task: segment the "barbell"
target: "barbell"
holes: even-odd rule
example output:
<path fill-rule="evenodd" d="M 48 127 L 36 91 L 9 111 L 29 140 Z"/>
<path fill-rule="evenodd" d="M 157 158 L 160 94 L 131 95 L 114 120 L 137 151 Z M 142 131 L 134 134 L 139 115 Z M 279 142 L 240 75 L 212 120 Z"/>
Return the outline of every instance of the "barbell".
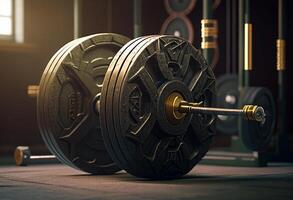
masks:
<path fill-rule="evenodd" d="M 72 167 L 94 174 L 111 174 L 122 169 L 135 176 L 154 179 L 167 179 L 179 177 L 189 172 L 202 158 L 208 150 L 214 133 L 214 123 L 218 115 L 238 115 L 261 126 L 267 126 L 266 121 L 274 116 L 266 114 L 266 110 L 258 105 L 245 105 L 240 109 L 226 109 L 214 107 L 215 89 L 215 77 L 211 68 L 204 59 L 202 53 L 185 40 L 176 36 L 155 35 L 142 37 L 131 40 L 118 34 L 106 33 L 92 35 L 74 40 L 63 46 L 50 60 L 41 79 L 38 93 L 37 108 L 38 123 L 42 137 L 51 152 L 62 162 Z M 268 130 L 264 128 L 262 135 L 268 134 Z"/>
<path fill-rule="evenodd" d="M 33 161 L 42 161 L 42 160 L 46 162 L 51 162 L 55 160 L 56 158 L 56 156 L 52 155 L 32 155 L 31 152 L 30 148 L 27 146 L 17 146 L 14 152 L 14 160 L 16 165 L 19 166 L 26 166 Z"/>

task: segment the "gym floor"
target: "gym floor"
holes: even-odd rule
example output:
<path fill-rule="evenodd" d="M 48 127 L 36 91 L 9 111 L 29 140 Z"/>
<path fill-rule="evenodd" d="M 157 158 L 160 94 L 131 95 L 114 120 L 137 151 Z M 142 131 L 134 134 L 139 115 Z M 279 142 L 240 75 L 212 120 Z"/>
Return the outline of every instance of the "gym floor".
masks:
<path fill-rule="evenodd" d="M 114 175 L 102 176 L 95 176 L 86 174 L 61 164 L 43 164 L 41 165 L 32 165 L 24 167 L 4 166 L 0 166 L 0 199 L 40 199 L 45 196 L 48 199 L 154 199 L 194 199 L 198 200 L 205 199 L 235 199 L 239 200 L 243 199 L 247 200 L 260 199 L 272 199 L 293 200 L 293 165 L 262 167 L 264 168 L 214 166 L 204 165 L 198 165 L 188 174 L 181 179 L 161 181 L 154 181 L 139 179 L 121 171 Z"/>

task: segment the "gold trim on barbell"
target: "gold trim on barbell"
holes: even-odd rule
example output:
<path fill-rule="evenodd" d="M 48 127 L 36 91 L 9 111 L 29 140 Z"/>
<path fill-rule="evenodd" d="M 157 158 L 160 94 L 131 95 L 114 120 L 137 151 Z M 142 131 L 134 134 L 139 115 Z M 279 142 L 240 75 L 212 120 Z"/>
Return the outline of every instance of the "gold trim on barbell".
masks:
<path fill-rule="evenodd" d="M 201 42 L 201 48 L 204 49 L 209 49 L 210 48 L 215 49 L 217 47 L 217 43 L 214 41 L 210 42 Z"/>
<path fill-rule="evenodd" d="M 217 20 L 213 19 L 202 19 L 201 22 L 202 28 L 204 26 L 213 27 L 217 27 L 218 25 L 218 24 Z"/>
<path fill-rule="evenodd" d="M 218 35 L 218 30 L 216 28 L 212 27 L 204 27 L 206 28 L 202 28 L 201 32 L 201 36 L 202 38 L 205 37 L 210 37 L 208 36 L 216 37 L 217 39 Z"/>
<path fill-rule="evenodd" d="M 284 39 L 277 39 L 276 43 L 277 55 L 277 64 L 276 62 L 277 71 L 280 71 L 285 70 L 285 46 L 286 44 Z"/>
<path fill-rule="evenodd" d="M 201 35 L 202 39 L 201 46 L 202 49 L 214 49 L 217 47 L 218 29 L 218 25 L 217 20 L 211 19 L 205 19 L 201 20 Z M 206 41 L 208 36 L 209 37 L 210 37 L 209 39 L 213 41 Z"/>
<path fill-rule="evenodd" d="M 245 71 L 252 70 L 252 24 L 248 23 L 246 23 L 244 29 L 245 29 L 244 36 L 244 68 Z"/>

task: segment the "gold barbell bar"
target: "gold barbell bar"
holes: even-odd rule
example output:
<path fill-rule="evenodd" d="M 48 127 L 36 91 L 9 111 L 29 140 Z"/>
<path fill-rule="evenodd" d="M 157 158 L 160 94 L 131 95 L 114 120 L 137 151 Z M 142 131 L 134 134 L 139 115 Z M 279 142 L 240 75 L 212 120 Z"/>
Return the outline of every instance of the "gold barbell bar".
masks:
<path fill-rule="evenodd" d="M 202 106 L 202 103 L 186 102 L 180 93 L 174 92 L 168 97 L 165 103 L 165 108 L 168 120 L 172 123 L 174 124 L 178 124 L 184 118 L 187 113 L 200 113 L 205 114 L 228 115 L 238 115 L 243 117 L 244 119 L 249 120 L 260 122 L 264 122 L 265 118 L 265 113 L 264 109 L 260 106 L 254 105 L 244 105 L 242 109 L 230 109 L 222 108 L 206 107 Z"/>

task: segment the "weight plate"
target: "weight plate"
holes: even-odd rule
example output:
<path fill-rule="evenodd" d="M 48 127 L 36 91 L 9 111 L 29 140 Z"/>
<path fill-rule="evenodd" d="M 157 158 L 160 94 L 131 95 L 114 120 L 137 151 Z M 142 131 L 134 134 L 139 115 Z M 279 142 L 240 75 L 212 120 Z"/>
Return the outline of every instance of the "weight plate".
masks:
<path fill-rule="evenodd" d="M 42 94 L 43 96 L 45 89 L 41 86 L 46 85 L 47 80 L 50 75 L 49 71 L 52 71 L 52 66 L 55 61 L 63 54 L 65 50 L 69 48 L 76 40 L 75 40 L 66 44 L 55 53 L 50 60 L 47 65 L 47 66 L 44 71 L 42 76 L 41 81 L 39 85 L 40 86 L 39 90 L 38 99 L 42 99 Z M 70 166 L 72 164 L 69 162 L 59 154 L 55 147 L 52 143 L 49 135 L 47 134 L 43 131 L 40 132 L 43 139 L 43 140 L 51 153 L 57 156 L 57 157 L 61 162 Z M 44 117 L 40 115 L 39 117 L 38 115 L 38 121 L 42 120 L 43 118 Z M 40 124 L 42 123 L 37 123 Z"/>
<path fill-rule="evenodd" d="M 87 38 L 88 37 L 84 37 L 82 38 L 81 38 L 74 40 L 60 52 L 56 58 L 51 64 L 51 66 L 49 72 L 50 72 L 46 80 L 45 81 L 51 80 L 50 79 L 50 77 L 56 73 L 56 70 L 58 70 L 59 63 L 63 56 L 69 54 L 72 49 L 74 46 L 86 40 Z M 48 138 L 50 146 L 52 146 L 56 153 L 56 155 L 63 159 L 64 162 L 63 163 L 74 168 L 78 168 L 76 166 L 72 164 L 72 162 L 68 159 L 66 157 L 59 148 L 57 143 L 56 142 L 55 138 L 52 134 L 48 133 L 46 135 L 47 139 Z M 46 123 L 48 122 L 48 119 L 46 117 L 43 124 L 50 127 L 50 124 Z M 49 103 L 44 102 L 43 105 L 47 105 Z M 46 94 L 46 87 L 43 93 Z M 44 112 L 46 112 L 45 109 Z"/>
<path fill-rule="evenodd" d="M 243 120 L 241 124 L 242 132 L 241 136 L 242 140 L 246 147 L 254 151 L 261 151 L 265 149 L 269 143 L 274 129 L 275 123 L 275 105 L 273 97 L 271 93 L 267 88 L 259 87 L 250 87 L 245 89 L 241 92 L 241 96 L 243 96 L 242 100 L 243 106 L 248 104 L 261 106 L 264 108 L 266 117 L 264 122 L 260 122 Z"/>
<path fill-rule="evenodd" d="M 166 118 L 164 102 L 169 94 L 176 91 L 181 93 L 187 101 L 202 101 L 206 106 L 211 105 L 215 90 L 215 80 L 213 72 L 204 59 L 201 53 L 189 43 L 181 38 L 170 36 L 152 36 L 133 43 L 126 44 L 124 52 L 120 55 L 116 55 L 111 63 L 104 81 L 101 97 L 101 115 L 106 116 L 101 122 L 106 147 L 111 149 L 110 157 L 129 173 L 139 177 L 158 179 L 166 179 L 179 177 L 190 171 L 201 159 L 206 153 L 211 139 L 214 116 L 210 116 L 198 114 L 187 114 L 183 121 L 176 125 L 170 123 Z M 118 74 L 113 73 L 116 69 Z"/>
<path fill-rule="evenodd" d="M 49 135 L 52 143 L 57 150 L 59 157 L 64 158 L 73 166 L 90 173 L 97 174 L 110 174 L 119 170 L 107 153 L 102 139 L 99 118 L 99 113 L 96 113 L 94 107 L 98 101 L 103 82 L 103 78 L 110 62 L 119 49 L 129 40 L 123 36 L 115 34 L 96 34 L 79 41 L 68 48 L 62 55 L 55 58 L 55 65 L 51 65 L 48 71 L 47 82 L 41 81 L 44 92 L 38 99 L 38 117 L 42 117 L 39 121 L 39 126 L 42 132 Z"/>
<path fill-rule="evenodd" d="M 41 80 L 40 89 L 40 93 L 38 97 L 40 99 L 44 99 L 42 95 L 46 94 L 47 88 L 41 88 L 41 86 L 46 85 L 48 85 L 46 83 L 51 75 L 54 74 L 54 70 L 56 70 L 56 66 L 64 54 L 68 53 L 68 52 L 72 46 L 77 44 L 87 39 L 87 37 L 91 37 L 89 36 L 81 38 L 72 41 L 63 46 L 60 50 L 56 52 L 54 56 L 50 60 L 44 72 Z M 46 129 L 42 129 L 45 130 L 40 132 L 49 150 L 55 155 L 56 155 L 59 160 L 60 161 L 69 166 L 77 168 L 62 154 L 62 153 L 59 149 L 57 144 L 52 134 L 45 132 Z M 44 117 L 40 114 L 40 116 L 38 116 L 38 120 L 43 122 L 38 124 L 45 124 L 49 120 L 44 120 L 45 115 Z M 40 113 L 44 113 L 45 112 L 43 106 L 39 106 L 43 109 L 43 112 L 38 112 Z M 46 105 L 46 103 L 42 103 L 41 105 Z"/>
<path fill-rule="evenodd" d="M 128 69 L 122 66 L 126 64 L 124 61 L 126 56 L 132 52 L 129 50 L 137 49 L 138 44 L 139 45 L 141 46 L 143 41 L 144 40 L 149 37 L 143 37 L 132 40 L 131 42 L 130 42 L 119 51 L 114 58 L 112 62 L 115 63 L 113 62 L 117 63 L 114 65 L 110 65 L 109 70 L 112 73 L 107 73 L 105 80 L 107 79 L 109 74 L 111 77 L 111 82 L 107 82 L 105 81 L 105 84 L 108 89 L 107 90 L 103 95 L 107 95 L 107 100 L 106 105 L 103 105 L 107 110 L 106 116 L 103 115 L 103 119 L 111 121 L 113 120 L 111 106 L 108 106 L 108 102 L 112 104 L 113 97 L 115 94 L 114 88 L 119 78 L 120 80 L 122 76 L 118 76 L 123 70 Z M 108 138 L 111 140 L 108 142 L 112 144 L 112 140 L 117 136 L 113 135 L 112 135 Z M 111 131 L 108 132 L 110 133 L 115 133 L 111 130 L 115 127 L 111 126 L 106 129 Z M 116 157 L 120 160 L 116 163 L 122 163 L 124 159 L 120 159 L 120 155 Z M 113 144 L 110 148 L 106 148 L 109 149 L 115 148 L 117 147 Z M 122 155 L 124 158 L 128 156 L 126 155 Z M 112 68 L 112 67 L 117 65 L 118 67 Z M 106 136 L 106 138 L 104 139 L 108 141 Z M 102 128 L 104 130 L 107 128 Z M 125 53 L 123 52 L 128 51 Z M 115 152 L 111 152 L 114 153 L 115 155 Z"/>
<path fill-rule="evenodd" d="M 50 70 L 49 77 L 55 74 L 58 69 L 59 66 L 61 61 L 60 61 L 63 57 L 64 55 L 68 55 L 74 46 L 75 46 L 83 42 L 89 38 L 93 36 L 87 36 L 77 39 L 73 40 L 69 45 L 60 52 L 56 58 L 51 64 Z M 78 168 L 74 165 L 73 165 L 71 161 L 67 159 L 65 155 L 60 151 L 57 143 L 56 142 L 55 138 L 52 134 L 48 133 L 47 132 L 47 136 L 49 140 L 50 144 L 55 150 L 57 155 L 59 155 L 59 157 L 62 157 L 65 162 L 62 162 L 74 168 Z M 51 125 L 45 123 L 49 121 L 48 120 L 49 119 L 44 120 L 45 124 L 48 126 L 50 126 Z M 44 94 L 46 94 L 46 90 L 44 90 Z M 47 78 L 47 80 L 50 80 L 50 78 Z M 45 105 L 47 105 L 47 103 L 42 104 Z M 45 110 L 44 112 L 46 112 Z"/>
<path fill-rule="evenodd" d="M 58 147 L 58 145 L 55 140 L 54 136 L 46 131 L 47 129 L 44 127 L 49 126 L 51 126 L 47 124 L 48 120 L 46 116 L 44 116 L 45 111 L 47 103 L 43 100 L 46 99 L 43 97 L 47 92 L 48 87 L 47 86 L 47 82 L 52 74 L 54 74 L 54 70 L 56 70 L 56 66 L 64 54 L 68 53 L 74 44 L 78 44 L 79 42 L 83 41 L 87 38 L 85 37 L 74 40 L 63 47 L 52 57 L 56 57 L 55 58 L 50 60 L 44 73 L 43 76 L 46 76 L 43 78 L 42 76 L 41 82 L 43 82 L 44 83 L 40 84 L 41 91 L 40 89 L 40 94 L 38 100 L 41 100 L 37 102 L 43 102 L 38 105 L 38 109 L 42 109 L 44 110 L 42 112 L 38 111 L 38 116 L 39 126 L 42 125 L 44 126 L 39 128 L 42 129 L 41 134 L 46 138 L 45 142 L 51 152 L 53 151 L 54 153 L 60 161 L 67 165 L 72 167 L 77 168 L 76 166 L 72 164 L 72 162 L 65 157 Z M 42 88 L 41 87 L 43 85 L 47 87 Z"/>
<path fill-rule="evenodd" d="M 187 40 L 191 43 L 193 42 L 194 32 L 193 27 L 189 19 L 184 16 L 178 15 L 172 15 L 168 17 L 163 24 L 161 30 L 161 34 L 166 35 L 173 35 L 177 37 L 181 37 Z"/>
<path fill-rule="evenodd" d="M 217 78 L 216 85 L 216 89 L 217 93 L 216 102 L 217 107 L 222 108 L 234 109 L 238 109 L 238 100 L 239 96 L 238 85 L 238 78 L 236 74 L 225 74 Z M 232 135 L 237 134 L 238 130 L 238 117 L 233 115 L 217 115 L 218 118 L 216 122 L 216 130 L 222 134 Z"/>
<path fill-rule="evenodd" d="M 58 146 L 55 141 L 54 138 L 53 138 L 51 142 L 54 144 L 56 145 L 54 146 Z M 61 155 L 63 153 L 59 151 L 58 151 Z M 58 71 L 58 68 L 57 69 Z M 47 119 L 47 121 L 48 121 L 48 120 Z M 52 137 L 52 136 L 51 135 L 51 137 Z M 69 160 L 69 162 L 70 162 L 70 161 Z"/>
<path fill-rule="evenodd" d="M 196 0 L 165 0 L 165 5 L 166 9 L 169 14 L 176 13 L 178 13 L 186 15 L 190 13 L 193 9 L 196 3 Z"/>

